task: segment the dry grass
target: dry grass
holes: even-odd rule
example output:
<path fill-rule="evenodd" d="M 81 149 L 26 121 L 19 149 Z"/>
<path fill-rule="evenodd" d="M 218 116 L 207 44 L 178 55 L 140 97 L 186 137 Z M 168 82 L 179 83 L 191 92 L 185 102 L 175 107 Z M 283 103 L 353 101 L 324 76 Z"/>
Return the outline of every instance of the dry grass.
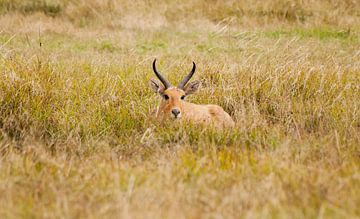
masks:
<path fill-rule="evenodd" d="M 155 3 L 148 1 L 66 1 L 42 0 L 20 1 L 0 0 L 0 131 L 0 218 L 201 218 L 360 218 L 360 192 L 360 18 L 358 1 L 228 1 L 162 1 Z M 188 100 L 198 103 L 212 103 L 221 105 L 236 120 L 236 130 L 217 131 L 212 128 L 167 122 L 160 124 L 149 116 L 159 99 L 148 87 L 148 80 L 152 77 L 151 62 L 156 56 L 159 60 L 159 67 L 174 83 L 191 68 L 191 61 L 195 60 L 198 66 L 196 77 L 202 81 L 202 89 Z"/>

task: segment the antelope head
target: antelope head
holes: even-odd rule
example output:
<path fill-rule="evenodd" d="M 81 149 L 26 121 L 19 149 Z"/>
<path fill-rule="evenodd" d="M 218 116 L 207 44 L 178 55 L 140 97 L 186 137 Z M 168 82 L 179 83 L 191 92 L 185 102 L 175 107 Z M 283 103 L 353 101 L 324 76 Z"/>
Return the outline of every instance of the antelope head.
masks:
<path fill-rule="evenodd" d="M 158 114 L 160 113 L 166 117 L 169 117 L 175 119 L 179 119 L 183 116 L 186 103 L 185 100 L 186 96 L 191 94 L 195 92 L 199 88 L 200 82 L 198 80 L 188 83 L 192 76 L 194 75 L 196 67 L 195 63 L 193 61 L 193 66 L 191 71 L 188 74 L 176 87 L 171 85 L 171 83 L 157 70 L 156 65 L 156 58 L 153 62 L 153 70 L 155 74 L 160 81 L 160 82 L 156 80 L 152 79 L 150 81 L 150 85 L 152 89 L 162 97 L 162 99 L 158 110 Z"/>

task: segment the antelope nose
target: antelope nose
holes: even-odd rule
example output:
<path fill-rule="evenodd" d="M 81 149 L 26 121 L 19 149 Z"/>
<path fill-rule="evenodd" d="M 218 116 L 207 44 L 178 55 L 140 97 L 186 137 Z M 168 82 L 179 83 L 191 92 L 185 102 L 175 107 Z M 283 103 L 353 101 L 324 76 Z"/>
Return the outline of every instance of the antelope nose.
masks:
<path fill-rule="evenodd" d="M 172 109 L 172 111 L 171 111 L 174 116 L 177 117 L 180 113 L 181 112 L 177 109 Z"/>

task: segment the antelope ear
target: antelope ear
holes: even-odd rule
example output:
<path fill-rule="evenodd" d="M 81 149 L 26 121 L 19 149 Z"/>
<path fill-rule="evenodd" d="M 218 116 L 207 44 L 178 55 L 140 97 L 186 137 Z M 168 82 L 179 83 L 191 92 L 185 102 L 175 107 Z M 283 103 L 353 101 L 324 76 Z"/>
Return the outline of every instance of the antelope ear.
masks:
<path fill-rule="evenodd" d="M 164 86 L 163 85 L 159 83 L 160 82 L 154 79 L 150 79 L 150 86 L 152 90 L 156 93 L 162 94 L 164 90 Z"/>
<path fill-rule="evenodd" d="M 195 81 L 190 82 L 185 86 L 184 90 L 186 95 L 188 95 L 192 94 L 197 91 L 200 85 L 200 81 L 199 80 L 195 80 Z"/>

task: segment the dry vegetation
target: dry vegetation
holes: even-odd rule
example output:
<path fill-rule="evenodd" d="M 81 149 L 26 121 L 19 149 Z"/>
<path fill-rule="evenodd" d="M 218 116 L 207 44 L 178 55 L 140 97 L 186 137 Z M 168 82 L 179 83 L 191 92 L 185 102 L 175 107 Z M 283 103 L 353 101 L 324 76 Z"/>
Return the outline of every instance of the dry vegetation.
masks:
<path fill-rule="evenodd" d="M 0 218 L 234 218 L 360 218 L 360 2 L 355 0 L 239 1 L 187 1 L 57 0 L 0 0 Z M 198 66 L 196 77 L 202 81 L 202 90 L 188 99 L 196 103 L 212 103 L 221 105 L 236 120 L 236 128 L 231 131 L 219 131 L 212 128 L 167 122 L 159 124 L 149 116 L 159 99 L 148 87 L 148 81 L 152 77 L 151 62 L 156 57 L 160 60 L 159 67 L 174 83 L 191 68 L 191 61 L 195 60 Z"/>

